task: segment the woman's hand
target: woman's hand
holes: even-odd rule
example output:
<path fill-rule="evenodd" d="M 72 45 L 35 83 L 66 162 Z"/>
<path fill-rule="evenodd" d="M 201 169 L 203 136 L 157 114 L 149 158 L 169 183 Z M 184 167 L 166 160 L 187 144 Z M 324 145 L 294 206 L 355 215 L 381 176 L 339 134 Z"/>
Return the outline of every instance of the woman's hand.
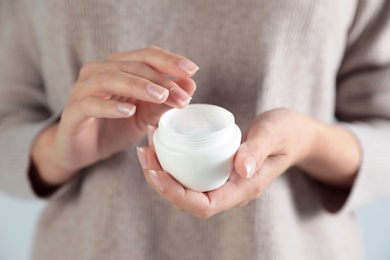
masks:
<path fill-rule="evenodd" d="M 188 105 L 196 87 L 194 82 L 189 78 L 199 69 L 194 63 L 183 57 L 153 46 L 140 50 L 112 54 L 105 62 L 87 64 L 81 69 L 79 77 L 72 90 L 69 101 L 63 112 L 59 123 L 47 129 L 39 136 L 33 146 L 32 153 L 32 159 L 42 178 L 47 184 L 58 185 L 69 179 L 79 170 L 105 158 L 132 145 L 146 134 L 146 124 L 156 124 L 163 113 L 171 107 L 182 108 Z M 166 75 L 178 80 L 171 80 Z"/>
<path fill-rule="evenodd" d="M 293 165 L 301 168 L 314 178 L 329 185 L 341 188 L 349 188 L 352 184 L 360 163 L 360 151 L 358 143 L 352 134 L 341 126 L 327 125 L 288 109 L 277 109 L 262 114 L 255 119 L 247 132 L 246 139 L 241 145 L 235 157 L 234 169 L 228 181 L 221 187 L 213 191 L 202 193 L 195 192 L 185 188 L 161 169 L 152 145 L 148 147 L 138 148 L 138 157 L 143 168 L 146 179 L 155 189 L 158 193 L 167 199 L 175 208 L 186 211 L 200 218 L 207 218 L 230 208 L 247 204 L 251 200 L 258 198 L 271 182 Z M 150 144 L 152 134 L 151 129 L 148 135 Z"/>

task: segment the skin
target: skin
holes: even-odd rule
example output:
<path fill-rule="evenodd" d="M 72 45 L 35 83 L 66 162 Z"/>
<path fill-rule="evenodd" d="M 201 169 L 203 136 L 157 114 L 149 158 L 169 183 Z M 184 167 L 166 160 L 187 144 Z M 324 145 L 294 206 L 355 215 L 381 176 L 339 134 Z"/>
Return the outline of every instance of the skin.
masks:
<path fill-rule="evenodd" d="M 258 115 L 251 124 L 235 157 L 233 171 L 228 181 L 221 187 L 213 191 L 202 193 L 191 191 L 182 186 L 167 173 L 162 170 L 155 153 L 152 141 L 153 132 L 161 115 L 171 107 L 183 108 L 189 103 L 190 97 L 195 91 L 195 84 L 190 78 L 198 68 L 195 64 L 183 57 L 152 46 L 145 49 L 111 55 L 105 62 L 88 64 L 83 67 L 59 122 L 43 131 L 37 138 L 33 146 L 31 158 L 39 173 L 41 179 L 49 185 L 62 185 L 76 175 L 78 171 L 134 144 L 147 133 L 150 147 L 137 147 L 137 153 L 147 182 L 176 209 L 188 212 L 199 218 L 208 218 L 218 213 L 237 206 L 242 206 L 259 197 L 271 182 L 292 166 L 299 167 L 316 180 L 334 188 L 347 190 L 351 187 L 359 167 L 361 158 L 360 147 L 354 135 L 341 126 L 325 124 L 289 109 L 277 109 Z M 160 91 L 160 95 L 149 95 L 147 89 L 152 82 L 169 91 Z M 127 108 L 124 114 L 118 110 L 118 105 Z M 178 79 L 173 81 L 163 75 L 168 75 Z M 178 96 L 182 98 L 182 102 L 176 102 Z M 187 69 L 183 69 L 183 64 L 187 64 Z M 113 136 L 121 136 L 116 140 Z"/>
<path fill-rule="evenodd" d="M 32 147 L 31 159 L 42 180 L 48 185 L 55 186 L 61 185 L 75 176 L 79 170 L 93 164 L 133 145 L 146 135 L 146 124 L 156 124 L 163 113 L 172 107 L 183 108 L 188 104 L 196 88 L 195 84 L 190 78 L 198 68 L 194 63 L 183 57 L 153 46 L 144 49 L 121 53 L 116 53 L 110 56 L 103 62 L 86 64 L 81 70 L 78 78 L 70 94 L 69 101 L 63 112 L 59 122 L 44 130 L 37 138 Z M 174 81 L 162 75 L 168 75 L 178 79 Z M 116 136 L 121 138 L 112 138 Z"/>
<path fill-rule="evenodd" d="M 234 169 L 228 181 L 221 187 L 212 191 L 200 193 L 187 189 L 181 185 L 167 173 L 162 170 L 156 156 L 151 138 L 156 127 L 148 126 L 149 147 L 139 147 L 138 156 L 143 167 L 145 177 L 158 193 L 169 201 L 176 209 L 188 212 L 197 217 L 204 219 L 231 208 L 245 205 L 249 202 L 261 196 L 262 192 L 269 186 L 271 182 L 282 174 L 292 165 L 300 168 L 313 178 L 336 189 L 347 190 L 351 187 L 359 167 L 361 155 L 359 144 L 354 136 L 345 128 L 335 125 L 328 125 L 298 113 L 292 110 L 283 108 L 269 111 L 258 116 L 254 119 L 235 157 L 234 164 Z M 246 167 L 245 158 L 253 156 L 255 163 L 254 167 Z"/>

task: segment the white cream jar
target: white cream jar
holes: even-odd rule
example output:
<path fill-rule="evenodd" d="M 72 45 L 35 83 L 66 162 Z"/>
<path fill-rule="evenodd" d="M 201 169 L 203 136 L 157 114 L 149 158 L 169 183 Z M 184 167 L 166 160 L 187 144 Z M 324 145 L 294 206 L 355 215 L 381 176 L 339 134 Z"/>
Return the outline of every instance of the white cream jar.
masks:
<path fill-rule="evenodd" d="M 172 109 L 163 114 L 159 122 L 159 126 L 154 135 L 153 140 L 157 156 L 163 169 L 174 177 L 179 182 L 184 186 L 195 191 L 202 192 L 209 191 L 220 187 L 226 182 L 233 168 L 233 162 L 234 156 L 240 145 L 241 139 L 241 132 L 239 128 L 235 123 L 233 114 L 224 108 L 213 105 L 201 104 L 192 104 L 183 109 Z"/>

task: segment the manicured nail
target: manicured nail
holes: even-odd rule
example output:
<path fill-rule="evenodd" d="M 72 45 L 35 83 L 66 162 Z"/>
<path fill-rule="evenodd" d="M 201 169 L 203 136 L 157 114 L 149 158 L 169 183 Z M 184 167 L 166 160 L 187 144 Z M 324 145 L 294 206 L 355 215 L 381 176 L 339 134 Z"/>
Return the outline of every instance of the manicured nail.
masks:
<path fill-rule="evenodd" d="M 256 168 L 256 161 L 255 157 L 251 154 L 247 154 L 245 157 L 244 161 L 247 174 L 247 178 L 251 178 L 255 172 Z"/>
<path fill-rule="evenodd" d="M 149 170 L 150 176 L 151 179 L 153 183 L 160 192 L 164 191 L 163 190 L 163 187 L 161 182 L 160 181 L 156 171 L 154 170 Z"/>
<path fill-rule="evenodd" d="M 147 125 L 147 134 L 148 142 L 149 144 L 153 144 L 153 138 L 154 132 L 156 129 L 156 127 L 152 125 Z"/>
<path fill-rule="evenodd" d="M 168 96 L 169 92 L 168 90 L 160 86 L 153 84 L 148 84 L 146 88 L 147 93 L 152 97 L 158 100 L 160 100 L 167 96 Z"/>
<path fill-rule="evenodd" d="M 141 147 L 137 147 L 137 152 L 138 158 L 143 169 L 146 169 L 148 166 L 147 158 L 146 156 L 145 149 Z"/>
<path fill-rule="evenodd" d="M 183 59 L 178 63 L 178 67 L 183 71 L 191 75 L 192 75 L 200 68 L 197 65 L 192 62 L 188 60 Z"/>
<path fill-rule="evenodd" d="M 181 106 L 185 106 L 188 105 L 192 98 L 192 97 L 187 94 L 184 90 L 172 88 L 170 91 L 170 96 L 175 102 Z"/>
<path fill-rule="evenodd" d="M 130 116 L 134 115 L 136 111 L 136 106 L 133 105 L 128 103 L 119 103 L 116 108 L 118 109 L 116 110 L 122 114 L 124 114 Z"/>

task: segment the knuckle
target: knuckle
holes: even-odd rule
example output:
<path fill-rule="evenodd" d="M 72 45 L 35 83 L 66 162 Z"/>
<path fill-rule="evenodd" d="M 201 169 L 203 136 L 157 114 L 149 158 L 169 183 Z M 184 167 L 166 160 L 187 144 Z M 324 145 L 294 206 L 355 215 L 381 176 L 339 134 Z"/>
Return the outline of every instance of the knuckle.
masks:
<path fill-rule="evenodd" d="M 171 60 L 172 64 L 175 64 L 176 65 L 180 63 L 180 60 L 181 62 L 184 58 L 180 56 L 176 55 L 173 56 L 167 57 L 166 58 L 170 60 Z"/>
<path fill-rule="evenodd" d="M 172 194 L 173 193 L 168 192 L 165 190 L 163 191 L 162 192 L 162 193 L 164 196 L 168 201 L 170 203 L 173 205 L 177 205 L 179 204 L 178 201 L 177 197 Z"/>
<path fill-rule="evenodd" d="M 154 53 L 156 52 L 160 52 L 162 49 L 161 48 L 154 45 L 151 45 L 147 47 L 144 49 L 148 52 Z"/>
<path fill-rule="evenodd" d="M 211 203 L 207 204 L 207 206 L 206 203 L 202 205 L 198 207 L 198 208 L 195 212 L 197 217 L 201 219 L 207 219 L 211 217 L 215 214 L 215 206 Z"/>
<path fill-rule="evenodd" d="M 82 78 L 87 76 L 91 74 L 91 72 L 100 64 L 95 62 L 92 62 L 84 64 L 82 68 L 80 70 L 79 74 L 79 78 Z"/>
<path fill-rule="evenodd" d="M 77 103 L 80 111 L 84 114 L 87 114 L 89 110 L 89 98 L 87 97 L 80 99 Z"/>
<path fill-rule="evenodd" d="M 95 107 L 98 111 L 104 115 L 108 114 L 109 110 L 110 110 L 108 106 L 107 106 L 105 102 L 107 101 L 103 99 L 96 99 L 95 102 L 96 102 Z"/>
<path fill-rule="evenodd" d="M 106 101 L 103 99 L 97 99 L 93 97 L 89 96 L 87 96 L 83 98 L 78 100 L 77 102 L 80 112 L 85 115 L 90 115 L 90 116 L 99 114 L 100 115 L 105 115 L 109 112 L 109 108 L 105 104 Z"/>
<path fill-rule="evenodd" d="M 260 134 L 267 136 L 272 136 L 274 134 L 274 130 L 275 128 L 274 123 L 267 121 L 263 121 L 262 123 L 258 125 L 257 130 Z"/>
<path fill-rule="evenodd" d="M 118 57 L 122 56 L 124 54 L 121 52 L 115 52 L 111 54 L 105 59 L 108 61 L 110 61 L 118 59 Z"/>
<path fill-rule="evenodd" d="M 125 82 L 127 90 L 128 91 L 132 93 L 139 87 L 145 87 L 147 86 L 147 82 L 142 79 L 135 77 L 129 77 L 125 79 Z"/>
<path fill-rule="evenodd" d="M 210 210 L 203 210 L 199 211 L 195 213 L 194 212 L 195 217 L 199 218 L 200 219 L 208 219 L 212 217 L 214 215 L 212 211 Z"/>
<path fill-rule="evenodd" d="M 145 49 L 147 53 L 147 55 L 161 58 L 161 60 L 177 64 L 183 57 L 180 56 L 168 51 L 156 46 L 152 45 L 150 46 L 149 46 Z"/>
<path fill-rule="evenodd" d="M 140 71 L 142 69 L 143 65 L 141 62 L 133 61 L 126 61 L 124 62 L 120 62 L 119 67 L 122 71 L 131 72 L 136 71 Z"/>
<path fill-rule="evenodd" d="M 115 76 L 116 72 L 116 71 L 111 69 L 107 69 L 97 73 L 95 78 L 98 83 L 100 84 L 111 81 Z"/>
<path fill-rule="evenodd" d="M 157 79 L 155 83 L 161 86 L 168 87 L 174 87 L 174 83 L 172 81 L 165 77 L 162 77 L 158 79 L 158 81 Z"/>
<path fill-rule="evenodd" d="M 260 185 L 254 185 L 251 190 L 251 199 L 259 198 L 261 196 L 263 189 Z"/>
<path fill-rule="evenodd" d="M 81 91 L 79 90 L 83 89 L 83 87 L 84 81 L 82 80 L 78 80 L 74 85 L 71 91 L 69 96 L 70 98 L 70 100 L 76 100 L 80 98 L 81 98 L 81 93 L 80 93 Z"/>
<path fill-rule="evenodd" d="M 183 59 L 184 59 L 183 57 L 172 53 L 166 52 L 165 51 L 162 55 L 162 59 L 167 61 L 171 63 L 171 64 L 175 64 L 175 65 L 179 64 L 179 62 Z"/>

